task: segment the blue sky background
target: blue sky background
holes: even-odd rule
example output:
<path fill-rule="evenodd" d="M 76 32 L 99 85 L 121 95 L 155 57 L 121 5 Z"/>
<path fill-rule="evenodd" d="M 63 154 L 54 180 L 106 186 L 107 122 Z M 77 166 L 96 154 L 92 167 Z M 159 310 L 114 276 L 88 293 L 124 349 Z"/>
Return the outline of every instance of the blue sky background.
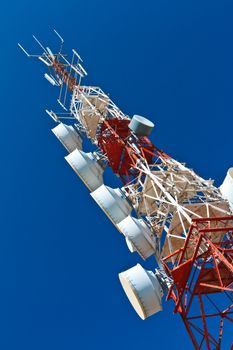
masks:
<path fill-rule="evenodd" d="M 16 46 L 19 41 L 32 52 L 35 47 L 31 35 L 35 34 L 53 49 L 57 43 L 52 31 L 55 27 L 65 38 L 67 51 L 74 47 L 81 53 L 89 75 L 86 83 L 101 86 L 124 112 L 130 115 L 139 114 L 146 116 L 155 122 L 156 127 L 151 138 L 155 144 L 180 161 L 184 161 L 203 177 L 216 179 L 216 185 L 220 185 L 228 168 L 232 166 L 233 90 L 233 51 L 232 47 L 233 29 L 233 3 L 229 0 L 181 0 L 131 1 L 81 0 L 60 2 L 53 0 L 35 2 L 24 0 L 1 3 L 1 42 L 1 187 L 0 284 L 0 347 L 4 350 L 129 349 L 139 350 L 146 347 L 167 350 L 192 349 L 180 317 L 172 314 L 172 303 L 164 303 L 164 311 L 143 322 L 134 312 L 124 294 L 118 281 L 118 273 L 141 261 L 138 256 L 129 253 L 123 239 L 90 197 L 88 191 L 64 160 L 65 151 L 50 131 L 54 124 L 45 113 L 45 108 L 54 108 L 58 92 L 42 77 L 46 69 L 39 61 L 28 60 Z M 150 268 L 154 265 L 150 261 L 142 265 Z"/>

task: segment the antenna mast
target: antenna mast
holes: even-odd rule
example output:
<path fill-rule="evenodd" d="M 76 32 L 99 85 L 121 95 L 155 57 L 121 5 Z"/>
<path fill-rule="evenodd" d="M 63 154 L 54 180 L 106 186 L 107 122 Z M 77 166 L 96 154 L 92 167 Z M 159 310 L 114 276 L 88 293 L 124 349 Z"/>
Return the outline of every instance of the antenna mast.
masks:
<path fill-rule="evenodd" d="M 220 350 L 226 343 L 229 349 L 233 349 L 233 337 L 230 333 L 231 339 L 227 339 L 223 331 L 225 323 L 233 323 L 233 167 L 229 170 L 226 178 L 220 188 L 216 188 L 212 180 L 205 180 L 183 164 L 172 158 L 153 144 L 148 137 L 155 124 L 143 117 L 136 115 L 131 118 L 120 110 L 100 87 L 81 85 L 82 80 L 87 74 L 79 54 L 73 48 L 71 60 L 62 52 L 64 41 L 58 32 L 54 31 L 60 42 L 59 53 L 53 53 L 49 47 L 45 47 L 34 37 L 43 54 L 31 55 L 19 44 L 22 51 L 29 57 L 36 57 L 46 65 L 48 72 L 44 74 L 47 81 L 60 89 L 58 103 L 63 112 L 46 111 L 58 125 L 51 130 L 69 152 L 65 159 L 89 189 L 92 197 L 123 235 L 131 252 L 137 252 L 144 260 L 154 255 L 157 268 L 153 271 L 147 271 L 139 264 L 119 274 L 120 281 L 125 292 L 139 316 L 144 319 L 162 310 L 162 295 L 174 301 L 174 312 L 180 314 L 195 350 Z M 114 188 L 104 185 L 104 170 L 108 165 L 122 181 L 122 188 Z M 83 138 L 87 138 L 96 148 L 96 152 L 84 152 L 82 145 Z"/>

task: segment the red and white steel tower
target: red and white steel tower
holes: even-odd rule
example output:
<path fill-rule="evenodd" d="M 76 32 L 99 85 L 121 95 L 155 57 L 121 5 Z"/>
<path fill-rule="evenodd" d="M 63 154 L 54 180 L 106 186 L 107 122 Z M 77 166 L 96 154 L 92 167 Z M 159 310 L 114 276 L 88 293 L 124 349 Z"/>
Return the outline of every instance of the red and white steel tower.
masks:
<path fill-rule="evenodd" d="M 50 70 L 44 76 L 52 85 L 60 87 L 58 102 L 63 109 L 62 113 L 45 110 L 57 124 L 52 131 L 69 152 L 65 159 L 89 189 L 92 197 L 108 216 L 119 231 L 124 235 L 130 251 L 138 253 L 144 260 L 151 256 L 155 257 L 157 268 L 153 271 L 147 271 L 139 264 L 119 274 L 120 281 L 133 307 L 142 319 L 162 310 L 162 296 L 174 300 L 174 312 L 180 314 L 195 349 L 220 350 L 224 346 L 233 350 L 233 332 L 224 334 L 224 323 L 233 323 L 233 168 L 229 169 L 226 177 L 219 189 L 215 187 L 212 180 L 206 180 L 156 147 L 148 137 L 154 126 L 148 119 L 135 115 L 132 119 L 121 111 L 99 87 L 82 85 L 81 81 L 87 74 L 82 65 L 82 59 L 76 51 L 72 50 L 71 60 L 62 51 L 64 41 L 59 34 L 55 32 L 61 42 L 59 53 L 54 54 L 49 47 L 45 47 L 34 37 L 42 50 L 40 55 L 30 55 L 23 47 L 19 45 L 28 57 L 38 57 Z M 122 181 L 122 188 L 114 188 L 104 185 L 104 169 L 109 166 Z M 82 145 L 83 138 L 87 138 L 97 149 L 93 152 L 84 152 Z"/>

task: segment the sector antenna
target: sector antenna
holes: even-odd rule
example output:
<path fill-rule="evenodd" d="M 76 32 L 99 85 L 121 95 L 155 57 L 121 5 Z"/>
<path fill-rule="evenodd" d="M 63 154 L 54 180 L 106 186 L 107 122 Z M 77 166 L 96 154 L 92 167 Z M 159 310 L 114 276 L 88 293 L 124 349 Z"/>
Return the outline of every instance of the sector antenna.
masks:
<path fill-rule="evenodd" d="M 196 172 L 177 161 L 153 144 L 149 137 L 154 127 L 153 122 L 136 114 L 131 117 L 121 111 L 104 91 L 100 87 L 83 85 L 83 79 L 87 75 L 81 56 L 73 49 L 69 59 L 63 52 L 64 39 L 55 31 L 57 38 L 60 43 L 59 48 L 56 52 L 45 46 L 34 36 L 41 51 L 39 54 L 30 54 L 19 44 L 24 53 L 29 57 L 36 57 L 46 66 L 47 72 L 43 75 L 47 81 L 58 89 L 58 103 L 61 111 L 45 110 L 55 123 L 52 132 L 66 149 L 68 154 L 65 159 L 89 190 L 92 198 L 108 217 L 119 232 L 123 234 L 130 252 L 136 253 L 144 260 L 154 256 L 155 267 L 154 271 L 148 271 L 139 264 L 119 273 L 119 279 L 125 293 L 136 312 L 143 320 L 162 310 L 163 300 L 172 300 L 174 304 L 174 312 L 180 315 L 195 350 L 208 350 L 233 349 L 233 217 L 233 168 L 230 168 L 220 188 L 216 188 L 212 180 L 200 177 Z M 122 186 L 113 188 L 104 181 L 107 166 L 111 168 L 113 172 L 121 181 Z M 83 149 L 83 138 L 89 140 L 93 147 Z M 90 151 L 94 146 L 96 151 Z M 225 332 L 225 328 L 232 331 Z"/>

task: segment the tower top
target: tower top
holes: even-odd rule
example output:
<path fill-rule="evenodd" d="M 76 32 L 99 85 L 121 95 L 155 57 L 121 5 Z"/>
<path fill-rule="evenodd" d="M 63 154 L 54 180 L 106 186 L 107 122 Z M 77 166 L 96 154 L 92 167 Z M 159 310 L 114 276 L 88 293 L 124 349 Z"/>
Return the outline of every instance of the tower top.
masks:
<path fill-rule="evenodd" d="M 48 73 L 43 74 L 45 78 L 51 85 L 60 87 L 59 97 L 57 101 L 62 108 L 67 111 L 66 103 L 67 95 L 68 91 L 73 92 L 74 88 L 81 85 L 81 80 L 88 74 L 82 65 L 83 60 L 82 59 L 75 49 L 72 49 L 72 55 L 70 60 L 68 59 L 68 55 L 63 53 L 64 40 L 60 34 L 54 29 L 54 32 L 58 38 L 60 43 L 59 48 L 57 53 L 53 53 L 49 47 L 45 46 L 39 41 L 35 35 L 32 36 L 42 51 L 42 53 L 36 54 L 30 54 L 19 42 L 18 45 L 21 50 L 25 53 L 27 57 L 32 58 L 37 58 L 46 65 L 48 69 Z"/>

